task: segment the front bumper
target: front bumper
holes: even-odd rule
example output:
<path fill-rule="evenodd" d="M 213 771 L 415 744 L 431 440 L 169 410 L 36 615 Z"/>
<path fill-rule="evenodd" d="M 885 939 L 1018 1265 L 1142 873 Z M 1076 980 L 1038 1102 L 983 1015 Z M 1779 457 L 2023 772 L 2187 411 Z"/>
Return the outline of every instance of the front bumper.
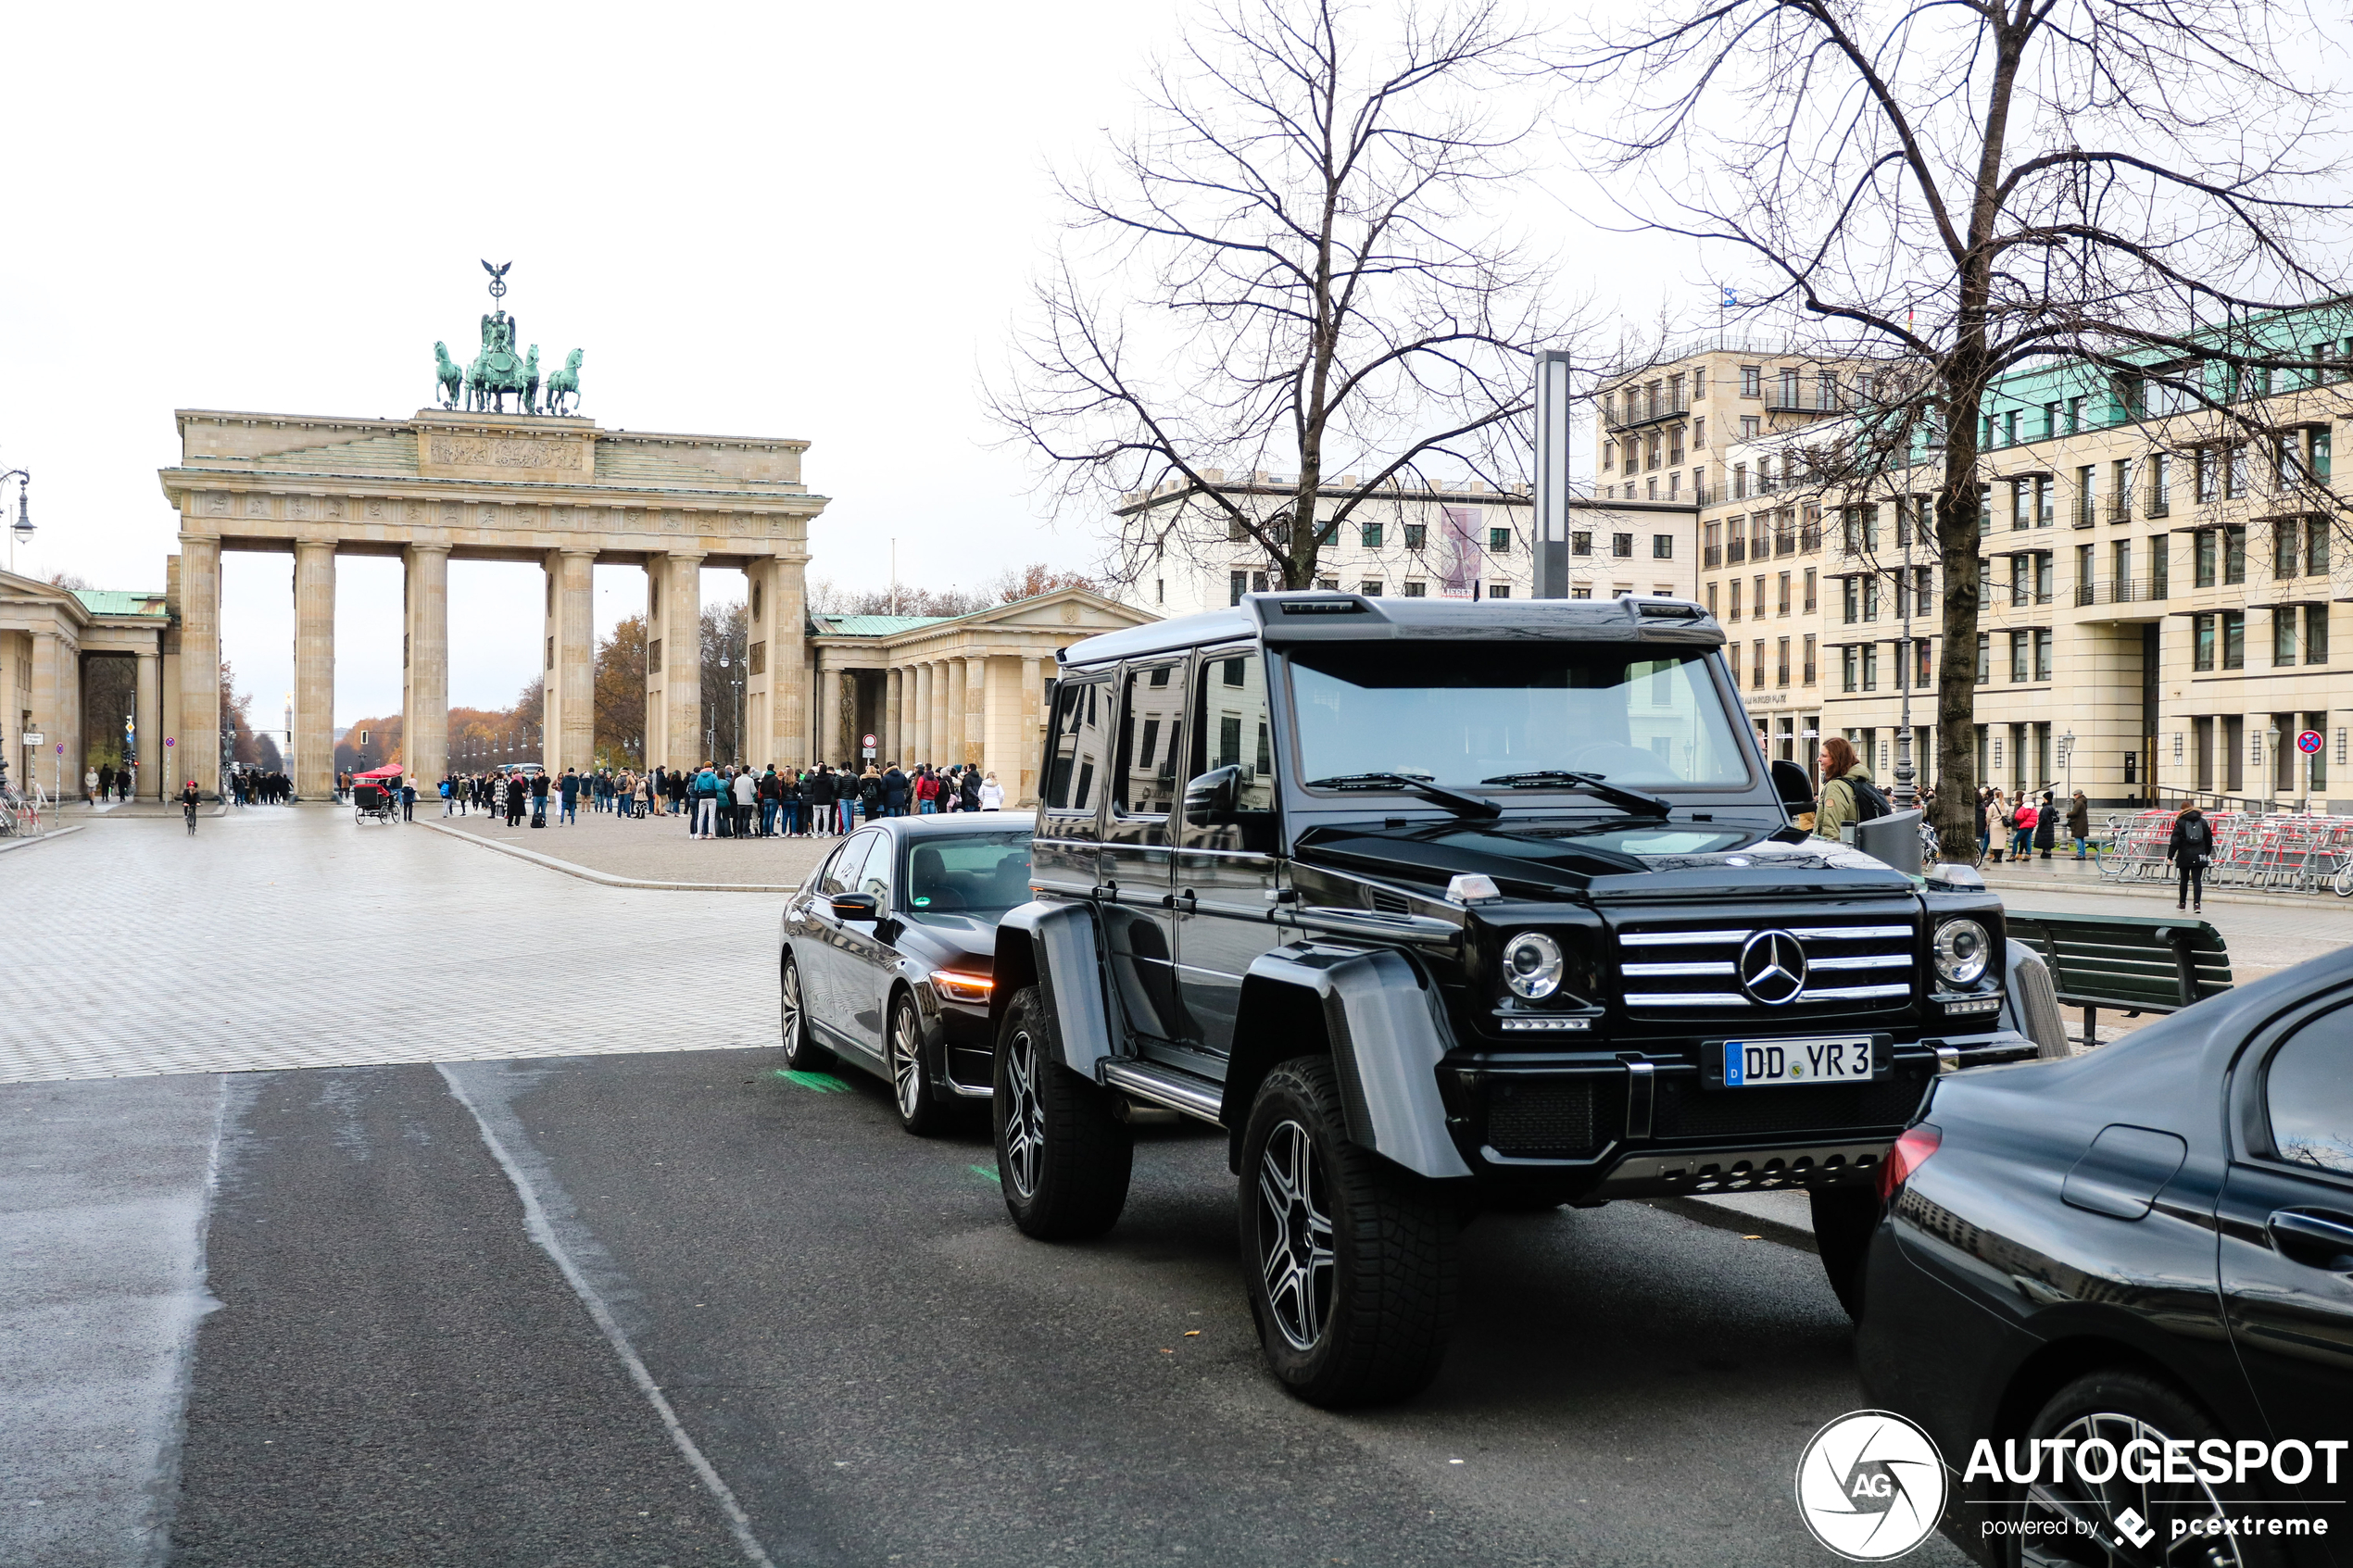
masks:
<path fill-rule="evenodd" d="M 1871 1181 L 1887 1147 L 1916 1114 L 1934 1076 L 1945 1071 L 2032 1059 L 2037 1047 L 2025 1036 L 2005 1030 L 1880 1045 L 1878 1075 L 1869 1081 L 1729 1090 L 1705 1081 L 1695 1053 L 1592 1050 L 1553 1053 L 1457 1051 L 1439 1070 L 1451 1133 L 1465 1160 L 1488 1185 L 1534 1189 L 1592 1200 L 1856 1184 Z"/>

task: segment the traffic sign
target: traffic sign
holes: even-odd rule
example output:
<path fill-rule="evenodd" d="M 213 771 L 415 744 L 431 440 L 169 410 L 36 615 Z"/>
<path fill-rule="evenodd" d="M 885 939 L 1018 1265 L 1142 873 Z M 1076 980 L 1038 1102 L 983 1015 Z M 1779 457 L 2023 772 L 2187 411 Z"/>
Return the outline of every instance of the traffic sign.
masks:
<path fill-rule="evenodd" d="M 2323 747 L 2324 738 L 2321 732 L 2314 730 L 2305 730 L 2297 735 L 2296 744 L 2299 750 L 2309 756 L 2318 754 Z"/>
<path fill-rule="evenodd" d="M 862 747 L 872 748 L 878 745 L 876 734 L 867 734 L 862 737 Z"/>
<path fill-rule="evenodd" d="M 165 738 L 163 745 L 168 748 L 175 746 L 175 737 L 168 737 Z"/>
<path fill-rule="evenodd" d="M 25 732 L 22 736 L 23 743 L 27 748 L 37 748 L 44 743 L 45 736 L 40 733 L 34 732 Z"/>

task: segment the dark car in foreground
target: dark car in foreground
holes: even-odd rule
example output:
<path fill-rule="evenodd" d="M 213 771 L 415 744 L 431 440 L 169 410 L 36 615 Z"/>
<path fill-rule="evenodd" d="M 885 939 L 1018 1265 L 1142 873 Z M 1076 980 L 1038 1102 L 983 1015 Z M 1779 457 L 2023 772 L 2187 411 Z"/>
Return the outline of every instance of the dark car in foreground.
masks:
<path fill-rule="evenodd" d="M 789 1066 L 822 1071 L 843 1060 L 890 1082 L 901 1123 L 918 1135 L 937 1133 L 953 1118 L 959 1100 L 987 1100 L 991 1091 L 989 1002 L 998 918 L 1029 897 L 1031 819 L 1019 814 L 983 812 L 884 819 L 846 837 L 786 902 L 779 960 L 782 1035 Z"/>
<path fill-rule="evenodd" d="M 2217 997 L 2082 1057 L 1944 1076 L 1881 1171 L 1891 1206 L 1869 1252 L 1858 1352 L 1872 1399 L 1920 1424 L 1941 1448 L 1955 1498 L 1943 1527 L 1966 1550 L 1986 1563 L 2353 1563 L 2353 950 Z"/>

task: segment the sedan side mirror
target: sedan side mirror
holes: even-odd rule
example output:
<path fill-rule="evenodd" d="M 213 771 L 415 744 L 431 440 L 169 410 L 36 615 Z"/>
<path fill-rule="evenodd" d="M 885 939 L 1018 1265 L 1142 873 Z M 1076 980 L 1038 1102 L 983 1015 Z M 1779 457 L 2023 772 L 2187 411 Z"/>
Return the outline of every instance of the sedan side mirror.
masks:
<path fill-rule="evenodd" d="M 1792 817 L 1812 812 L 1817 809 L 1812 784 L 1804 768 L 1795 762 L 1785 759 L 1775 759 L 1770 764 L 1770 775 L 1780 802 Z"/>
<path fill-rule="evenodd" d="M 1237 817 L 1240 773 L 1239 766 L 1227 765 L 1196 777 L 1186 784 L 1184 795 L 1184 816 L 1189 826 L 1199 828 L 1213 827 L 1231 822 Z"/>
<path fill-rule="evenodd" d="M 837 920 L 874 922 L 880 918 L 878 900 L 871 894 L 846 893 L 831 896 L 831 912 Z"/>

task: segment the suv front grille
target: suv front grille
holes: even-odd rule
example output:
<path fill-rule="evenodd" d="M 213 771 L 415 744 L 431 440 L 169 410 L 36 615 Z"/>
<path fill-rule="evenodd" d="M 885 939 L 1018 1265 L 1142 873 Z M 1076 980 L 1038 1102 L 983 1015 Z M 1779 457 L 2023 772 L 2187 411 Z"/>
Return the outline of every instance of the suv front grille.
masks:
<path fill-rule="evenodd" d="M 1768 1017 L 1827 1007 L 1850 1011 L 1900 1008 L 1914 993 L 1918 962 L 1916 926 L 1883 918 L 1838 922 L 1810 922 L 1787 925 L 1717 925 L 1702 928 L 1621 931 L 1618 936 L 1623 1001 L 1630 1015 L 1685 1020 L 1703 1010 Z M 1804 985 L 1793 1000 L 1773 1007 L 1755 1000 L 1742 988 L 1740 958 L 1753 937 L 1777 929 L 1796 938 L 1807 964 Z"/>
<path fill-rule="evenodd" d="M 1895 1078 L 1865 1083 L 1751 1089 L 1706 1090 L 1689 1083 L 1661 1082 L 1654 1112 L 1654 1135 L 1662 1138 L 1722 1138 L 1803 1132 L 1849 1132 L 1856 1129 L 1902 1126 L 1917 1112 L 1927 1085 L 1921 1079 Z"/>

